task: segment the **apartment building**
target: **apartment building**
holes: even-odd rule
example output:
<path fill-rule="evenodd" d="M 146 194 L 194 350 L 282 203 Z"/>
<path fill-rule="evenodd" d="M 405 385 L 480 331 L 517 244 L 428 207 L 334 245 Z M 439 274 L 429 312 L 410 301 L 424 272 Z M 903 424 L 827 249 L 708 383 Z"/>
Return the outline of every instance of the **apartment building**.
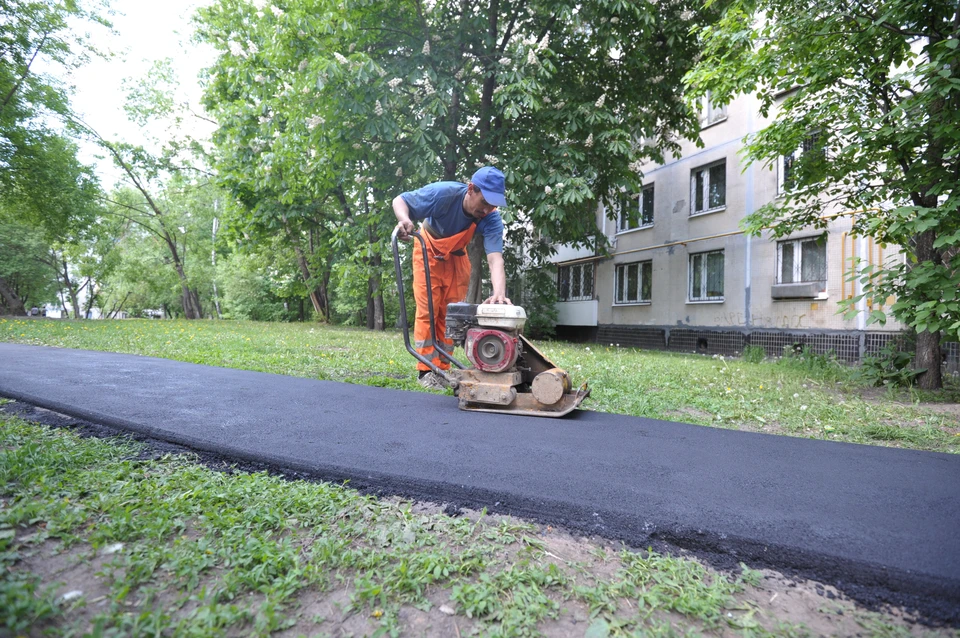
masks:
<path fill-rule="evenodd" d="M 748 345 L 762 346 L 770 356 L 782 355 L 784 348 L 809 348 L 818 353 L 834 352 L 842 360 L 855 361 L 879 349 L 904 328 L 891 317 L 884 326 L 866 325 L 869 313 L 889 306 L 893 299 L 862 299 L 853 318 L 838 313 L 840 301 L 858 295 L 859 284 L 851 280 L 857 257 L 869 264 L 904 258 L 895 247 L 882 247 L 865 238 L 852 236 L 850 211 L 835 210 L 826 233 L 813 229 L 783 238 L 745 236 L 739 225 L 742 219 L 789 188 L 792 157 L 781 158 L 775 167 L 744 163 L 740 153 L 745 136 L 766 126 L 753 96 L 742 96 L 724 109 L 708 104 L 702 111 L 704 148 L 685 141 L 681 152 L 662 165 L 646 164 L 641 193 L 623 193 L 612 220 L 605 209 L 597 210 L 597 227 L 612 247 L 608 256 L 561 247 L 554 259 L 558 267 L 558 334 L 563 337 L 645 348 L 707 353 L 738 354 Z"/>

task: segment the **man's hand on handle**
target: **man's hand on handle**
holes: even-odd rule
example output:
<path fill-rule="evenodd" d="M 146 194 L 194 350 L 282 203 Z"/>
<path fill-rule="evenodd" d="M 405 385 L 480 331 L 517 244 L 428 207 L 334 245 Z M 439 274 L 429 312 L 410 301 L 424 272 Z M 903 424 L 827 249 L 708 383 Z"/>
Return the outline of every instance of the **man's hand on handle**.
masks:
<path fill-rule="evenodd" d="M 411 233 L 414 231 L 415 227 L 412 221 L 408 220 L 399 221 L 396 228 L 398 239 L 405 241 L 411 241 L 412 237 Z"/>

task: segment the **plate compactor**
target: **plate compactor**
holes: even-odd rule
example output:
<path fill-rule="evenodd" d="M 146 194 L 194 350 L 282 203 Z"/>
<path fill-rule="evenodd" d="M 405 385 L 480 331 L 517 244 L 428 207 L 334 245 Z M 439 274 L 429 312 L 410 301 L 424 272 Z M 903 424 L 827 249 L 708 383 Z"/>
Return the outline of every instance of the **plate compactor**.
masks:
<path fill-rule="evenodd" d="M 586 383 L 574 391 L 568 373 L 555 365 L 521 334 L 527 317 L 522 307 L 512 305 L 453 303 L 447 305 L 446 337 L 463 348 L 472 366 L 467 367 L 438 347 L 437 352 L 454 366 L 445 372 L 414 349 L 410 342 L 397 233 L 394 229 L 392 242 L 400 304 L 400 317 L 406 348 L 410 353 L 448 383 L 458 398 L 460 409 L 464 410 L 535 416 L 557 417 L 566 415 L 579 406 L 590 393 Z M 428 298 L 431 332 L 436 333 L 426 241 L 416 231 L 412 235 L 418 240 L 422 249 Z"/>

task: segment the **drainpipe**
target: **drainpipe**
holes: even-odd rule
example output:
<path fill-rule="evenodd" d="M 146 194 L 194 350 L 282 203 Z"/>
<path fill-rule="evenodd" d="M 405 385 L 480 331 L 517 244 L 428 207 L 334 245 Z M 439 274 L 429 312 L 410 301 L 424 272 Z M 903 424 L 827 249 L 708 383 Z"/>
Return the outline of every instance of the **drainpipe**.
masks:
<path fill-rule="evenodd" d="M 857 240 L 857 253 L 860 258 L 857 264 L 857 279 L 855 283 L 857 295 L 862 295 L 863 289 L 861 281 L 865 270 L 870 260 L 870 255 L 868 255 L 868 245 L 866 237 L 859 237 Z M 867 326 L 867 302 L 865 298 L 861 298 L 857 304 L 857 329 L 861 331 L 865 331 Z"/>

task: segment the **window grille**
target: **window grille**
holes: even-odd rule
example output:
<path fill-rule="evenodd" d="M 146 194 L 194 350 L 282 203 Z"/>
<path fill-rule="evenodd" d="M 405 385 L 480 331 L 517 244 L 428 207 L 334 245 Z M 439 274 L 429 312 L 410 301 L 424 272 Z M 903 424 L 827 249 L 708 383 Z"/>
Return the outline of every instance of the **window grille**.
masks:
<path fill-rule="evenodd" d="M 777 284 L 805 283 L 821 283 L 821 293 L 826 290 L 827 269 L 826 256 L 826 239 L 822 237 L 789 240 L 778 242 L 778 264 L 777 271 L 778 275 Z"/>
<path fill-rule="evenodd" d="M 618 219 L 617 232 L 624 232 L 635 229 L 649 227 L 654 224 L 654 198 L 655 192 L 653 183 L 643 187 L 637 200 L 628 195 L 620 198 Z"/>
<path fill-rule="evenodd" d="M 724 297 L 724 250 L 689 255 L 689 282 L 688 297 L 690 301 L 722 301 Z"/>
<path fill-rule="evenodd" d="M 558 267 L 558 295 L 559 301 L 572 301 L 589 300 L 593 298 L 594 288 L 594 265 L 592 261 L 584 263 Z"/>
<path fill-rule="evenodd" d="M 714 212 L 724 209 L 726 205 L 726 197 L 725 160 L 696 169 L 691 174 L 691 216 L 710 212 Z"/>
<path fill-rule="evenodd" d="M 614 304 L 646 303 L 651 301 L 652 277 L 652 261 L 644 261 L 618 265 L 615 274 L 615 295 Z"/>

